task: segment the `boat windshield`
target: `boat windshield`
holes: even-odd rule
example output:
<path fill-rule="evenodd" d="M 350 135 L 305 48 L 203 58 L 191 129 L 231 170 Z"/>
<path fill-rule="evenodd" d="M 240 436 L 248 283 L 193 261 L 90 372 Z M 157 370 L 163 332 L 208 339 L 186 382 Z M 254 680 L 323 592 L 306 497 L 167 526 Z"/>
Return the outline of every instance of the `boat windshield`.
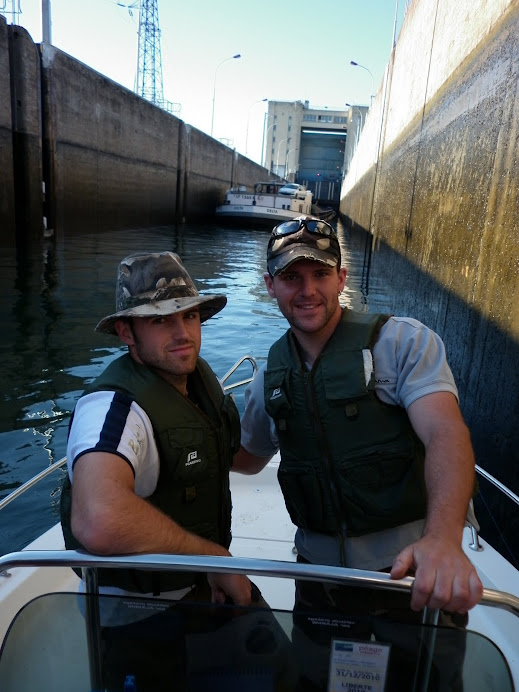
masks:
<path fill-rule="evenodd" d="M 476 633 L 450 628 L 395 623 L 377 618 L 342 617 L 329 613 L 306 613 L 181 601 L 177 602 L 66 593 L 53 593 L 38 597 L 24 606 L 12 622 L 0 653 L 0 676 L 2 692 L 25 692 L 29 690 L 74 690 L 78 692 L 96 690 L 153 691 L 170 690 L 196 692 L 207 689 L 213 692 L 310 690 L 363 692 L 407 690 L 459 690 L 512 692 L 513 686 L 507 663 L 498 649 L 490 640 Z"/>
<path fill-rule="evenodd" d="M 277 195 L 279 190 L 284 184 L 281 182 L 270 181 L 272 182 L 262 182 L 254 184 L 254 190 L 256 194 L 273 194 Z"/>

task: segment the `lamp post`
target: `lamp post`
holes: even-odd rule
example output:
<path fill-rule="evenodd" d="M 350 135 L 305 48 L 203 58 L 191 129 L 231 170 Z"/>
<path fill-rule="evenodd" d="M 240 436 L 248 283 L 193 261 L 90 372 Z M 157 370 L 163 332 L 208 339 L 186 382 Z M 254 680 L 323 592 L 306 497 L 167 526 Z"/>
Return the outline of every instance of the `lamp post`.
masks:
<path fill-rule="evenodd" d="M 51 33 L 51 13 L 50 0 L 42 0 L 41 7 L 42 5 L 42 43 L 52 44 Z"/>
<path fill-rule="evenodd" d="M 213 135 L 214 122 L 215 104 L 215 100 L 216 84 L 217 72 L 220 66 L 224 63 L 230 60 L 237 59 L 241 58 L 241 54 L 237 54 L 230 57 L 220 62 L 217 66 L 215 70 L 214 79 L 213 92 L 212 107 L 211 130 L 211 138 Z"/>
<path fill-rule="evenodd" d="M 351 62 L 350 60 L 350 65 L 355 66 L 357 66 L 365 70 L 370 74 L 372 82 L 371 94 L 370 101 L 372 106 L 374 95 L 374 80 L 373 75 L 370 70 L 366 67 L 352 60 Z"/>
<path fill-rule="evenodd" d="M 268 141 L 268 136 L 269 130 L 276 124 L 273 122 L 268 126 L 264 135 L 263 141 L 262 152 L 262 160 L 261 162 L 264 167 L 266 163 L 266 154 L 265 157 L 265 161 L 264 158 L 264 152 L 266 144 Z M 265 113 L 265 116 L 267 116 L 267 113 Z M 270 170 L 270 164 L 269 166 L 269 172 Z"/>
<path fill-rule="evenodd" d="M 293 151 L 294 152 L 298 151 L 298 147 L 297 147 L 289 150 L 286 155 L 285 164 L 285 176 L 288 180 L 288 166 L 290 155 Z"/>
<path fill-rule="evenodd" d="M 251 111 L 252 107 L 258 103 L 268 101 L 267 97 L 262 99 L 257 101 L 256 101 L 249 107 L 247 120 L 246 135 L 246 147 L 245 154 L 247 157 L 248 151 L 248 139 L 249 127 Z"/>
<path fill-rule="evenodd" d="M 281 144 L 287 141 L 287 138 L 283 138 L 278 144 L 277 149 L 276 169 L 276 175 L 279 175 L 279 160 Z"/>
<path fill-rule="evenodd" d="M 361 132 L 364 126 L 367 111 L 363 111 L 359 106 L 346 103 L 345 105 L 352 109 L 352 118 L 356 113 L 356 121 L 354 133 L 355 137 L 355 141 L 351 140 L 352 144 L 348 144 L 349 159 L 348 160 L 348 169 L 355 153 L 359 142 Z M 347 141 L 350 136 L 350 130 L 348 130 Z"/>

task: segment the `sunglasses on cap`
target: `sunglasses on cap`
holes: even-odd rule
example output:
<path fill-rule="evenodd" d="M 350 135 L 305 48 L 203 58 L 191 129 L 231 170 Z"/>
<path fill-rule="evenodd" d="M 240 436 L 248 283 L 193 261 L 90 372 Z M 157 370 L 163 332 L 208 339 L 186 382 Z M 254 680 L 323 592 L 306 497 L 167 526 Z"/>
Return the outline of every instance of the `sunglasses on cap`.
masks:
<path fill-rule="evenodd" d="M 293 220 L 284 222 L 276 226 L 272 231 L 271 237 L 280 237 L 293 234 L 304 228 L 310 233 L 317 234 L 328 237 L 337 237 L 335 229 L 325 221 L 313 219 L 306 219 Z"/>

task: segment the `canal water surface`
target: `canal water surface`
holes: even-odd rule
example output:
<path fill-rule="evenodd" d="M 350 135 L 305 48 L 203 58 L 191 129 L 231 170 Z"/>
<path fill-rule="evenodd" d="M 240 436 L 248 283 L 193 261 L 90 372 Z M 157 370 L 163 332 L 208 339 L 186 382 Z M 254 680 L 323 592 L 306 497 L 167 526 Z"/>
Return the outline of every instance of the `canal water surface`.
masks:
<path fill-rule="evenodd" d="M 116 270 L 121 257 L 140 250 L 172 250 L 180 255 L 201 292 L 226 294 L 229 302 L 224 310 L 205 324 L 202 330 L 202 354 L 221 378 L 242 355 L 249 354 L 261 364 L 265 359 L 270 345 L 285 331 L 287 324 L 266 290 L 263 279 L 269 230 L 229 229 L 213 225 L 184 225 L 180 226 L 75 234 L 73 229 L 33 249 L 3 248 L 0 258 L 2 352 L 0 414 L 0 499 L 65 454 L 68 421 L 75 403 L 85 386 L 102 371 L 108 362 L 125 350 L 116 338 L 95 333 L 93 328 L 100 318 L 114 311 Z M 59 488 L 63 472 L 56 472 L 5 508 L 0 515 L 0 554 L 19 549 L 58 520 Z M 336 221 L 345 264 L 349 272 L 346 289 L 341 297 L 342 303 L 357 310 L 369 311 L 388 310 L 385 289 L 371 278 L 369 299 L 361 288 L 364 284 L 364 236 L 353 236 Z M 242 408 L 242 394 L 237 394 L 238 407 Z"/>

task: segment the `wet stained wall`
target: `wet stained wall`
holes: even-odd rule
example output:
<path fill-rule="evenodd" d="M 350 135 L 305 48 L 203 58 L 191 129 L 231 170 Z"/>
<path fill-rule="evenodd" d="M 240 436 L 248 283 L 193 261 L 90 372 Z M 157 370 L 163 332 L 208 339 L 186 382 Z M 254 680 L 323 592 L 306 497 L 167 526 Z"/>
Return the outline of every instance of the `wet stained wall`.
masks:
<path fill-rule="evenodd" d="M 0 170 L 9 172 L 9 175 L 5 176 L 5 181 L 0 187 L 0 215 L 3 220 L 2 227 L 0 231 L 2 237 L 14 237 L 14 180 L 13 176 L 11 108 L 10 99 L 0 98 Z M 4 18 L 0 15 L 0 94 L 10 94 L 10 81 L 9 58 L 7 30 L 7 26 Z"/>
<path fill-rule="evenodd" d="M 420 318 L 443 337 L 459 388 L 462 410 L 471 430 L 478 464 L 519 494 L 519 140 L 518 136 L 519 2 L 476 2 L 463 22 L 456 14 L 463 10 L 441 0 L 423 0 L 412 4 L 377 98 L 378 103 L 363 135 L 372 139 L 357 151 L 343 189 L 341 212 L 351 225 L 366 231 L 366 287 L 369 292 L 369 273 L 384 277 L 392 288 L 392 303 L 387 310 Z M 487 481 L 481 481 L 481 492 L 476 503 L 483 532 L 497 540 L 494 523 L 507 530 L 504 538 L 519 560 L 519 512 L 510 503 L 499 501 Z M 439 64 L 450 59 L 449 49 L 458 59 L 442 83 L 438 76 Z M 479 9 L 478 22 L 471 35 L 470 22 Z M 504 541 L 499 548 L 510 558 Z M 489 507 L 494 519 L 486 514 Z"/>
<path fill-rule="evenodd" d="M 0 239 L 14 241 L 16 227 L 20 228 L 20 235 L 24 241 L 32 234 L 41 235 L 42 226 L 41 113 L 39 94 L 40 88 L 40 74 L 37 48 L 32 41 L 24 40 L 27 34 L 6 25 L 5 18 L 0 16 L 0 224 Z M 21 67 L 16 78 L 11 68 L 15 61 Z"/>

